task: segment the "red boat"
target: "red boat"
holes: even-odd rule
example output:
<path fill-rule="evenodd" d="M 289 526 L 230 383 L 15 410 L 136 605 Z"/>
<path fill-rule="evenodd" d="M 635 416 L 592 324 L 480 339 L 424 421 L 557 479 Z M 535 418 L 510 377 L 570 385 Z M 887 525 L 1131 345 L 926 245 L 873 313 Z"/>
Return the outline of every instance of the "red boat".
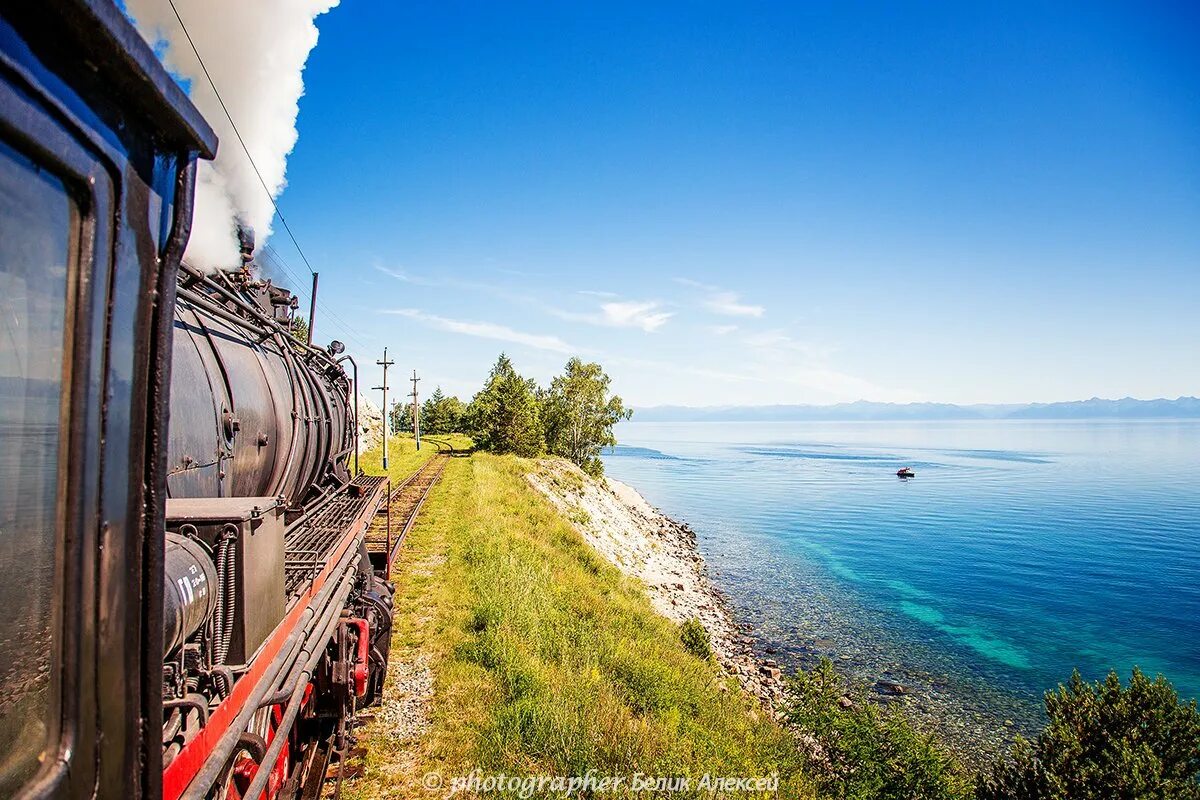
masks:
<path fill-rule="evenodd" d="M 896 472 L 897 476 L 901 478 L 908 478 L 915 477 L 915 472 L 911 468 L 907 467 L 903 467 Z"/>

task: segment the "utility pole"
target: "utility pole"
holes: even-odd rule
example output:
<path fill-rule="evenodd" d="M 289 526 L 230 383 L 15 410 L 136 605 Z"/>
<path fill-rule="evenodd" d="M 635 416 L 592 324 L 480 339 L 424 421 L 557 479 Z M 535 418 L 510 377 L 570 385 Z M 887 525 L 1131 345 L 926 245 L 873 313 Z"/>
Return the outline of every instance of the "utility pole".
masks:
<path fill-rule="evenodd" d="M 383 368 L 383 381 L 381 386 L 373 387 L 377 390 L 382 390 L 383 394 L 383 399 L 382 406 L 384 419 L 383 420 L 383 450 L 382 465 L 385 472 L 388 468 L 388 442 L 390 431 L 390 411 L 387 404 L 387 394 L 388 390 L 387 377 L 387 370 L 394 362 L 387 359 L 387 349 L 385 346 L 382 360 L 375 362 Z"/>
<path fill-rule="evenodd" d="M 416 443 L 416 449 L 420 451 L 420 427 L 417 382 L 421 379 L 417 377 L 415 368 L 411 379 L 412 383 L 412 419 L 413 427 Z"/>

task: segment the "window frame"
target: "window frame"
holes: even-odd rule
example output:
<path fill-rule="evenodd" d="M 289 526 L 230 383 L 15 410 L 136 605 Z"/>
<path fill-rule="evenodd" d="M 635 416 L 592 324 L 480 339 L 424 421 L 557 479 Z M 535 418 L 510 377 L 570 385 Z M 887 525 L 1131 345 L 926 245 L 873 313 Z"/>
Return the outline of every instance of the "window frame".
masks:
<path fill-rule="evenodd" d="M 5 144 L 59 180 L 74 202 L 77 216 L 69 260 L 63 362 L 63 387 L 59 418 L 60 436 L 58 472 L 59 499 L 56 586 L 59 595 L 52 624 L 56 640 L 52 656 L 51 723 L 48 727 L 44 760 L 37 774 L 18 792 L 18 797 L 38 798 L 55 795 L 86 796 L 93 793 L 98 743 L 96 694 L 98 647 L 97 593 L 99 584 L 97 551 L 101 526 L 103 413 L 108 298 L 113 262 L 115 182 L 102 157 L 88 145 L 87 137 L 72 132 L 74 126 L 38 102 L 39 92 L 0 60 L 0 136 Z"/>

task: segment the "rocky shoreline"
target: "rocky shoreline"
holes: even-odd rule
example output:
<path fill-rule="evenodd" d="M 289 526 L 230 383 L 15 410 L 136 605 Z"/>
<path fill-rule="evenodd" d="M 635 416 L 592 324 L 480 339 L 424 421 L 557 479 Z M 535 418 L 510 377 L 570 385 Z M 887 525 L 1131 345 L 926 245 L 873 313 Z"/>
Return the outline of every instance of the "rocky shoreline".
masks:
<path fill-rule="evenodd" d="M 526 478 L 568 518 L 588 543 L 623 572 L 644 581 L 656 612 L 677 624 L 698 619 L 709 634 L 714 657 L 725 673 L 761 704 L 764 711 L 777 717 L 783 693 L 782 667 L 772 658 L 758 656 L 750 627 L 735 623 L 728 597 L 713 584 L 691 528 L 664 515 L 644 500 L 634 489 L 612 478 L 594 480 L 570 463 L 559 459 L 543 459 Z"/>

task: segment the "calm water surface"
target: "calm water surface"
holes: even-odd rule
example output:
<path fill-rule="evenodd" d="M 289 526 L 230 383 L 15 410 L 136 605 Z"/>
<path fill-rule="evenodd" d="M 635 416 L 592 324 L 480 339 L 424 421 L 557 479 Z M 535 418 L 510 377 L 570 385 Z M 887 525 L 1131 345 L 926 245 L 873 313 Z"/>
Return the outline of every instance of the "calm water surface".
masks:
<path fill-rule="evenodd" d="M 653 504 L 693 525 L 711 569 L 743 621 L 753 625 L 765 648 L 798 665 L 827 654 L 867 683 L 882 675 L 903 678 L 918 688 L 908 703 L 969 748 L 995 749 L 1015 731 L 1034 732 L 1040 723 L 1040 695 L 1078 668 L 1089 679 L 1115 668 L 1126 676 L 1133 665 L 1166 675 L 1188 698 L 1200 696 L 1200 421 L 1170 421 L 843 423 L 626 423 L 617 432 L 622 445 L 605 458 L 608 473 L 637 487 Z M 894 476 L 899 466 L 911 466 L 917 477 L 905 481 Z"/>

